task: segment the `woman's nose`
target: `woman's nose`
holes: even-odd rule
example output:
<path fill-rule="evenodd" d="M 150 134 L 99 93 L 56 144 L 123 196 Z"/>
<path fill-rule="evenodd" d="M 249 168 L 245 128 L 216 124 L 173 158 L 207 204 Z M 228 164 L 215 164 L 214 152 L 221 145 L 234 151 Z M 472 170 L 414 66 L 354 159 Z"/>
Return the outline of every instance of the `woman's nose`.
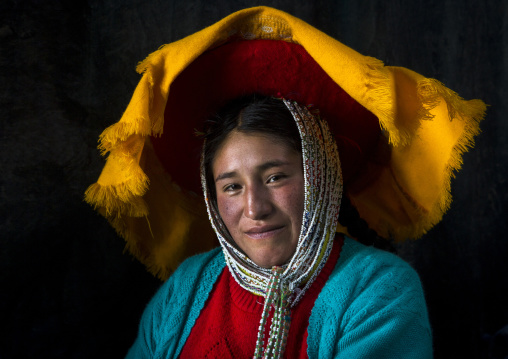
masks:
<path fill-rule="evenodd" d="M 264 219 L 269 216 L 273 212 L 273 208 L 268 190 L 262 186 L 253 185 L 246 188 L 245 195 L 245 206 L 244 208 L 245 216 L 251 219 L 256 220 L 260 220 Z"/>

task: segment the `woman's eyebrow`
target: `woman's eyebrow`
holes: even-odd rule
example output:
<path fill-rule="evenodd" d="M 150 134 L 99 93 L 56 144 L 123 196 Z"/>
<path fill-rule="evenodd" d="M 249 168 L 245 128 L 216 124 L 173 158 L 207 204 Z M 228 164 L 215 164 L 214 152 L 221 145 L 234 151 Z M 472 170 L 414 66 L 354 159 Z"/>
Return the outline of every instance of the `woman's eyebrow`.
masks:
<path fill-rule="evenodd" d="M 224 179 L 227 179 L 235 177 L 237 175 L 236 171 L 232 171 L 230 172 L 225 172 L 220 174 L 215 178 L 215 182 L 217 182 Z"/>
<path fill-rule="evenodd" d="M 259 170 L 264 171 L 274 167 L 279 167 L 283 166 L 288 165 L 291 163 L 286 161 L 280 160 L 272 160 L 274 161 L 269 161 L 264 163 L 259 166 L 258 167 Z"/>

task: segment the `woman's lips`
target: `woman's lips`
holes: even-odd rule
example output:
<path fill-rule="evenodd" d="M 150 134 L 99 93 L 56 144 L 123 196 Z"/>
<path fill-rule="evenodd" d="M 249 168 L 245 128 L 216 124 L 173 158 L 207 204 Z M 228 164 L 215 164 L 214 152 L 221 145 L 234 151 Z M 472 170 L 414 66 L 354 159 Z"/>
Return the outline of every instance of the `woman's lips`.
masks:
<path fill-rule="evenodd" d="M 255 227 L 248 229 L 250 230 L 245 231 L 245 234 L 249 237 L 253 239 L 267 239 L 272 237 L 278 234 L 282 231 L 284 230 L 284 226 L 264 226 L 260 227 Z"/>

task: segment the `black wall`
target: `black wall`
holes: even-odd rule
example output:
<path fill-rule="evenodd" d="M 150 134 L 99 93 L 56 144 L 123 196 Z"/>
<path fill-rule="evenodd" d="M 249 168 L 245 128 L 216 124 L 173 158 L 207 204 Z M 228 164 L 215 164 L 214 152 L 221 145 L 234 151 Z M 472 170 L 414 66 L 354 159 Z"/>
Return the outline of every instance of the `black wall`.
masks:
<path fill-rule="evenodd" d="M 2 0 L 0 7 L 0 358 L 46 357 L 63 358 L 123 357 L 135 337 L 140 314 L 160 282 L 149 275 L 142 265 L 123 252 L 123 241 L 106 222 L 81 200 L 85 189 L 97 179 L 104 163 L 96 148 L 98 136 L 104 128 L 119 119 L 139 79 L 134 69 L 138 61 L 163 44 L 174 41 L 212 24 L 233 11 L 260 4 L 276 7 L 299 17 L 360 52 L 381 59 L 388 65 L 406 66 L 428 77 L 437 78 L 466 98 L 481 98 L 491 106 L 474 150 L 465 155 L 463 168 L 453 183 L 454 202 L 444 221 L 419 241 L 402 245 L 399 253 L 416 268 L 423 281 L 433 328 L 436 358 L 495 358 L 503 327 L 508 325 L 508 252 L 507 226 L 508 202 L 508 123 L 506 119 L 508 91 L 508 3 L 504 1 L 398 0 L 327 0 L 217 1 L 215 5 L 206 0 L 171 1 L 113 0 L 44 0 Z"/>

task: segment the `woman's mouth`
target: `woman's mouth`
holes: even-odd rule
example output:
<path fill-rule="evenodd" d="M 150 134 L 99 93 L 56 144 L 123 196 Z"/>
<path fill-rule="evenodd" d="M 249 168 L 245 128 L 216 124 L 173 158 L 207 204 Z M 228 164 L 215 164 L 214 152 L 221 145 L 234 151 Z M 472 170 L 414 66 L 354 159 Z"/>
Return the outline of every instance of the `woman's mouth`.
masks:
<path fill-rule="evenodd" d="M 267 239 L 272 237 L 278 234 L 284 230 L 284 226 L 260 226 L 258 227 L 253 227 L 246 231 L 245 232 L 246 235 L 250 238 L 258 240 L 259 239 Z"/>

